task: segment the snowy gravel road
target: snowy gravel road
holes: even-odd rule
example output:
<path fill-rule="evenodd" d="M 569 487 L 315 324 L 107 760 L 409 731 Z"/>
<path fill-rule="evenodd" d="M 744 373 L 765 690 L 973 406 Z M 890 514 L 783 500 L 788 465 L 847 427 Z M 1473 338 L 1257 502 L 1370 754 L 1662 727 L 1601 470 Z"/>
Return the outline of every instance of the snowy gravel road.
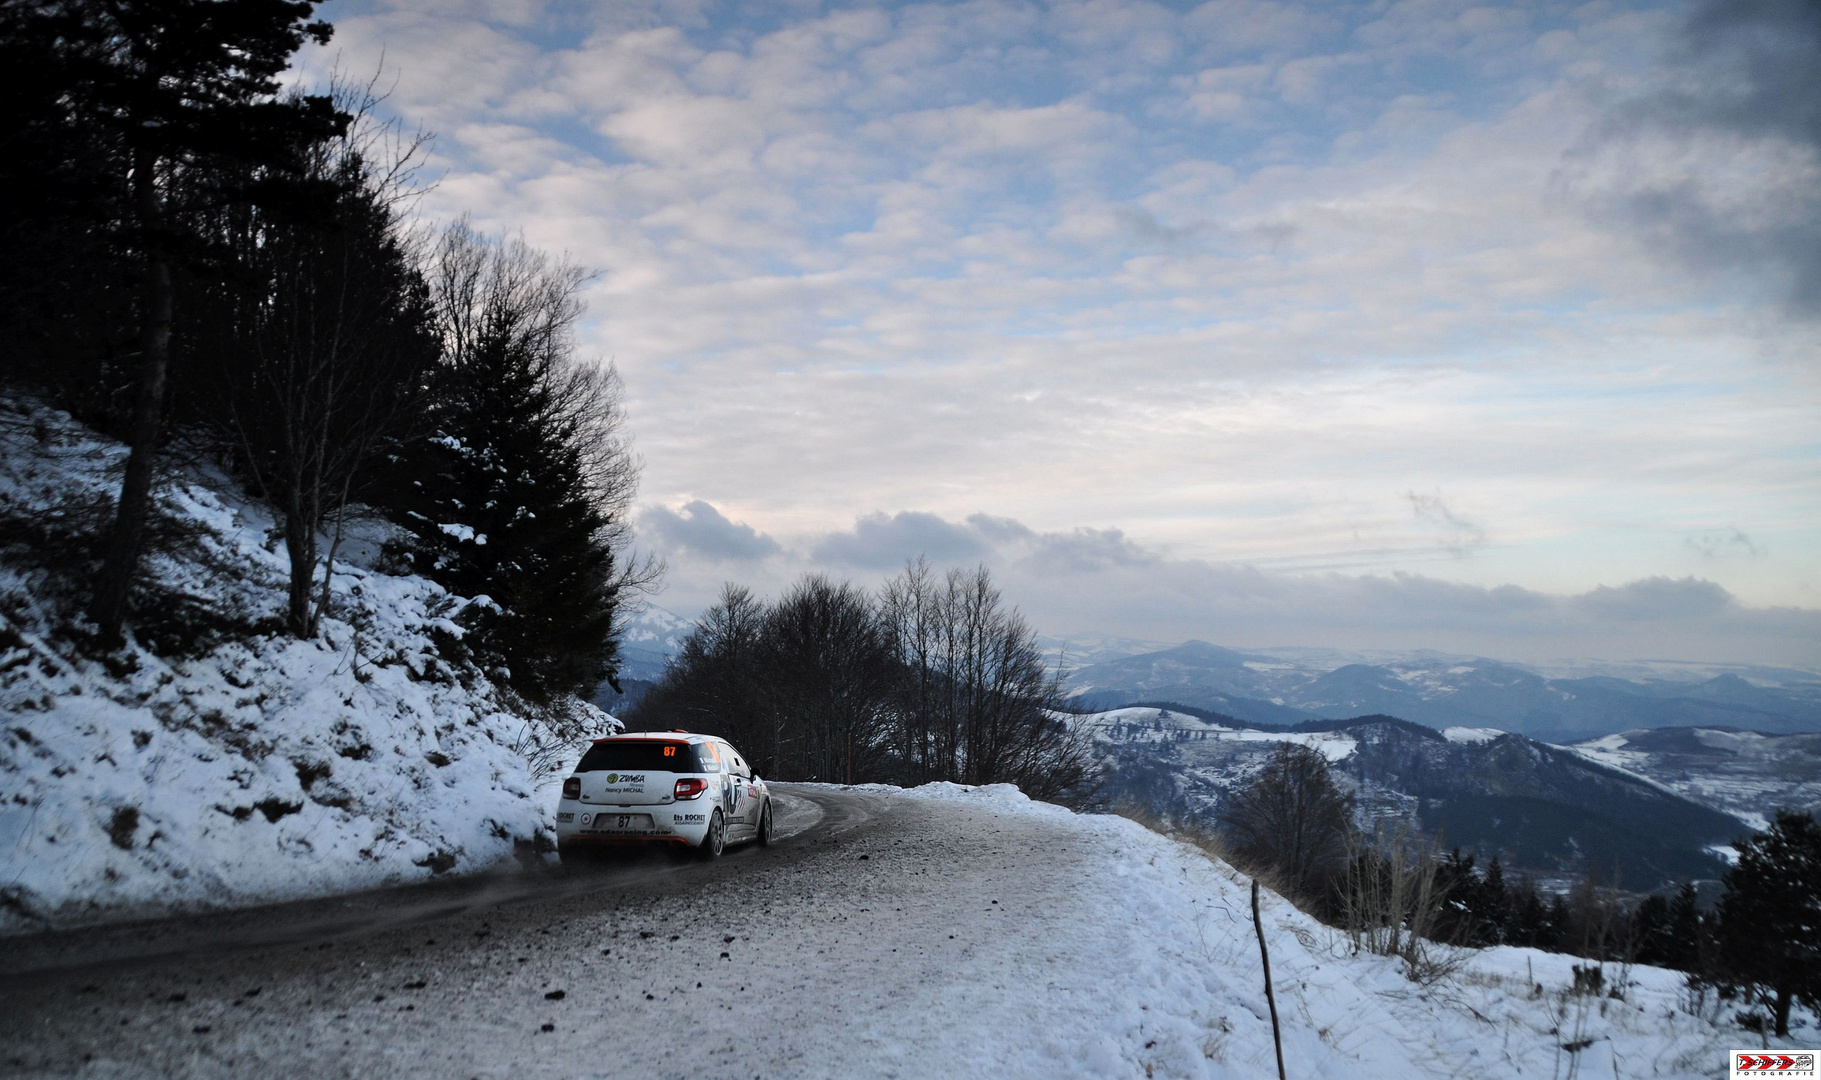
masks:
<path fill-rule="evenodd" d="M 736 850 L 716 865 L 610 867 L 536 895 L 443 897 L 451 912 L 430 922 L 419 905 L 275 928 L 273 936 L 326 938 L 257 948 L 238 938 L 219 949 L 188 939 L 124 966 L 96 963 L 96 946 L 76 956 L 85 966 L 14 976 L 0 992 L 0 1073 L 10 1075 L 149 1076 L 294 1076 L 307 1061 L 312 1076 L 778 1076 L 915 1074 L 920 1056 L 950 1041 L 953 1011 L 991 999 L 1010 971 L 991 959 L 1015 942 L 1032 943 L 1032 890 L 1062 889 L 1088 838 L 1028 818 L 877 793 L 798 789 L 822 814 L 814 826 L 768 850 Z"/>
<path fill-rule="evenodd" d="M 531 872 L 503 872 L 355 894 L 184 917 L 167 918 L 0 939 L 0 977 L 117 969 L 127 965 L 205 957 L 266 946 L 316 944 L 474 913 L 529 899 L 553 900 L 600 892 L 604 887 L 662 887 L 674 875 L 686 871 L 698 875 L 725 872 L 722 867 L 677 865 L 662 857 L 649 857 L 580 873 L 536 869 Z M 792 792 L 789 785 L 773 783 L 776 837 L 791 842 L 806 834 L 836 836 L 869 818 L 878 800 L 839 791 Z"/>

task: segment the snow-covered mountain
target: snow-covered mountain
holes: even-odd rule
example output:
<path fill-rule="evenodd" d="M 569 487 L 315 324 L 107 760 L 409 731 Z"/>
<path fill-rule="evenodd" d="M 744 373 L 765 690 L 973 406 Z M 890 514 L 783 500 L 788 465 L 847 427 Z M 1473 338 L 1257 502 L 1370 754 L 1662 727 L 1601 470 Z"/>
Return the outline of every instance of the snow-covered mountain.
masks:
<path fill-rule="evenodd" d="M 1447 846 L 1499 855 L 1506 865 L 1554 878 L 1592 870 L 1606 880 L 1616 871 L 1627 888 L 1646 890 L 1679 880 L 1717 877 L 1725 866 L 1714 850 L 1747 833 L 1747 822 L 1627 771 L 1611 768 L 1581 752 L 1494 730 L 1452 727 L 1443 732 L 1387 716 L 1307 723 L 1294 730 L 1255 728 L 1216 714 L 1167 708 L 1126 708 L 1083 717 L 1107 766 L 1107 795 L 1115 802 L 1135 803 L 1167 819 L 1213 821 L 1224 801 L 1251 777 L 1280 742 L 1295 741 L 1316 748 L 1328 758 L 1337 777 L 1355 794 L 1364 816 L 1415 815 L 1421 826 Z"/>
<path fill-rule="evenodd" d="M 620 640 L 621 678 L 650 682 L 660 678 L 666 665 L 680 650 L 684 640 L 693 628 L 693 622 L 657 605 L 646 602 L 628 619 Z"/>
<path fill-rule="evenodd" d="M 1614 665 L 1623 676 L 1591 663 L 1565 664 L 1543 669 L 1483 658 L 1428 652 L 1354 654 L 1312 649 L 1234 650 L 1192 640 L 1172 648 L 1107 659 L 1076 668 L 1069 676 L 1069 690 L 1090 707 L 1172 702 L 1215 711 L 1254 723 L 1291 724 L 1307 719 L 1386 714 L 1433 726 L 1492 727 L 1565 743 L 1639 728 L 1673 726 L 1726 727 L 1777 733 L 1821 732 L 1821 674 L 1793 669 L 1712 665 Z"/>

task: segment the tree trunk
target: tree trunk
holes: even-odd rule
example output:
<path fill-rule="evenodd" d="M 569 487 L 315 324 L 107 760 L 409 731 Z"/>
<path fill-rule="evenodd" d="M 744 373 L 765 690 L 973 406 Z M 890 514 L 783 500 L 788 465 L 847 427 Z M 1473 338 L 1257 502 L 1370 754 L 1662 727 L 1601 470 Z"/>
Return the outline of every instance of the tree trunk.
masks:
<path fill-rule="evenodd" d="M 294 494 L 284 519 L 284 537 L 290 566 L 287 617 L 287 628 L 294 637 L 301 639 L 312 637 L 315 630 L 311 607 L 316 553 L 316 531 L 313 516 L 306 513 L 300 505 L 303 496 Z"/>
<path fill-rule="evenodd" d="M 137 210 L 145 247 L 146 275 L 141 326 L 141 352 L 134 414 L 129 433 L 130 453 L 122 484 L 112 534 L 90 612 L 106 644 L 119 644 L 128 595 L 138 571 L 155 469 L 167 377 L 173 306 L 173 287 L 170 267 L 159 231 L 162 224 L 162 208 L 154 174 L 156 155 L 144 149 L 135 152 L 134 181 Z"/>
<path fill-rule="evenodd" d="M 1790 986 L 1786 983 L 1777 986 L 1774 1006 L 1775 1034 L 1780 1037 L 1788 1038 L 1789 1029 L 1789 1019 L 1792 997 Z"/>

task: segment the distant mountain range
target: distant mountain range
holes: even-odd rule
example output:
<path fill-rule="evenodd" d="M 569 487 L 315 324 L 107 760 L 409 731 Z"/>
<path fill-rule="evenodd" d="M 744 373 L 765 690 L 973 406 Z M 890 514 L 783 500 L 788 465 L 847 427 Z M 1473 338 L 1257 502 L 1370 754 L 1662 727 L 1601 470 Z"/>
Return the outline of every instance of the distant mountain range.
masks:
<path fill-rule="evenodd" d="M 668 663 L 680 650 L 694 623 L 656 605 L 647 604 L 628 620 L 620 640 L 620 667 L 618 675 L 622 692 L 615 692 L 610 684 L 603 682 L 597 686 L 591 702 L 610 713 L 617 715 L 634 703 L 661 678 Z"/>
<path fill-rule="evenodd" d="M 1173 647 L 1103 660 L 1075 669 L 1068 679 L 1069 690 L 1084 707 L 1103 709 L 1138 701 L 1172 701 L 1256 723 L 1293 724 L 1312 719 L 1384 714 L 1436 727 L 1492 727 L 1555 742 L 1569 742 L 1636 729 L 1674 726 L 1727 728 L 1774 733 L 1821 732 L 1821 674 L 1769 667 L 1700 673 L 1690 665 L 1660 665 L 1643 680 L 1606 674 L 1547 675 L 1514 663 L 1429 652 L 1375 655 L 1369 662 L 1314 650 L 1277 649 L 1242 652 L 1195 640 Z"/>
<path fill-rule="evenodd" d="M 1605 765 L 1586 753 L 1509 733 L 1455 727 L 1445 732 L 1386 716 L 1306 722 L 1293 729 L 1264 729 L 1201 710 L 1172 706 L 1126 708 L 1083 717 L 1107 768 L 1107 796 L 1114 802 L 1134 803 L 1169 819 L 1212 822 L 1229 795 L 1244 785 L 1279 743 L 1290 739 L 1320 750 L 1371 817 L 1413 818 L 1443 845 L 1500 857 L 1507 867 L 1557 881 L 1590 871 L 1629 890 L 1648 891 L 1680 880 L 1717 878 L 1726 865 L 1718 853 L 1751 830 L 1739 817 L 1677 793 L 1642 775 Z"/>
<path fill-rule="evenodd" d="M 670 659 L 680 651 L 684 640 L 694 627 L 694 623 L 654 604 L 647 604 L 629 619 L 620 640 L 621 670 L 623 676 L 646 681 L 657 681 Z"/>

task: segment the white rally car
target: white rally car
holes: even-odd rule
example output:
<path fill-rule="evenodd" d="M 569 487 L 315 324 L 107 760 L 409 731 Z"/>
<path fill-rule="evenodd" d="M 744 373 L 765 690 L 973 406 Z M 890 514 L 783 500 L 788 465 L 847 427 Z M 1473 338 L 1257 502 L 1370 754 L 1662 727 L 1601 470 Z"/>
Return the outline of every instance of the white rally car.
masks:
<path fill-rule="evenodd" d="M 568 861 L 612 845 L 659 843 L 709 859 L 719 857 L 727 845 L 749 841 L 770 844 L 773 818 L 769 789 L 732 746 L 720 738 L 677 731 L 628 733 L 596 740 L 563 784 L 556 825 L 560 858 Z"/>

